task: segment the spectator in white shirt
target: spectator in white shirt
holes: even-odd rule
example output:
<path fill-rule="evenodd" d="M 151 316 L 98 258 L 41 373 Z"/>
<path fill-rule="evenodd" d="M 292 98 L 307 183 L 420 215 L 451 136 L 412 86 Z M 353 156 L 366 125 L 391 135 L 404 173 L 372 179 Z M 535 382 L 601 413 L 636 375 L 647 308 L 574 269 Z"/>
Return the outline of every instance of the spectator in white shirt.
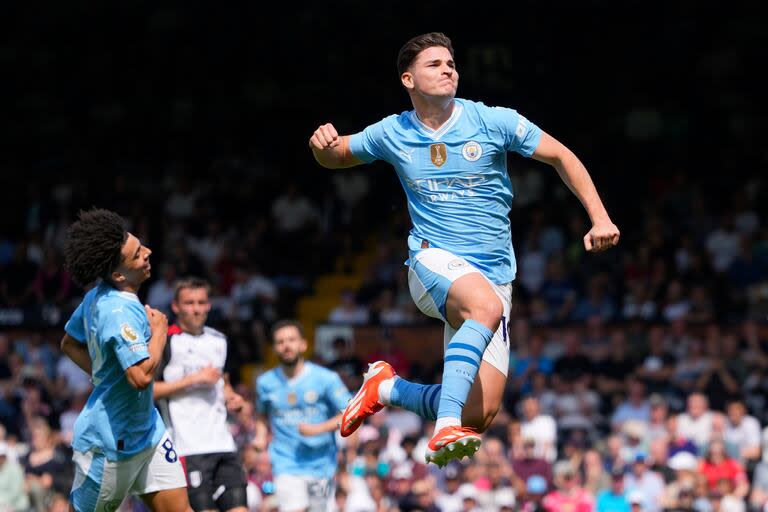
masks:
<path fill-rule="evenodd" d="M 695 393 L 688 396 L 686 412 L 679 415 L 677 425 L 678 434 L 694 442 L 700 453 L 704 452 L 711 439 L 712 425 L 712 411 L 709 410 L 709 405 L 707 397 L 701 393 Z"/>
<path fill-rule="evenodd" d="M 546 460 L 551 463 L 555 461 L 557 457 L 556 443 L 557 441 L 557 429 L 555 421 L 551 416 L 540 413 L 540 406 L 537 398 L 530 396 L 524 399 L 521 405 L 522 409 L 523 420 L 521 423 L 521 432 L 523 439 L 532 438 L 535 442 L 535 455 Z"/>
<path fill-rule="evenodd" d="M 757 419 L 747 414 L 746 406 L 742 400 L 738 399 L 734 399 L 729 402 L 727 406 L 727 419 L 724 437 L 726 442 L 735 444 L 738 448 L 740 461 L 744 463 L 753 461 L 755 462 L 759 461 L 761 453 L 760 442 L 760 425 Z"/>

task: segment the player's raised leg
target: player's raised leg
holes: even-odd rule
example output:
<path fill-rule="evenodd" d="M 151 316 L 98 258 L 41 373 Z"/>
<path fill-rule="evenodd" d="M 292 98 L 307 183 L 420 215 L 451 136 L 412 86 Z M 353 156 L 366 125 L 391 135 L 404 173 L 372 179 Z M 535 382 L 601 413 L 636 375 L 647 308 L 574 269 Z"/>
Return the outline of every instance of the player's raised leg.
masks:
<path fill-rule="evenodd" d="M 480 447 L 481 439 L 477 428 L 462 425 L 462 411 L 472 388 L 475 383 L 484 354 L 501 322 L 503 310 L 502 302 L 487 279 L 480 272 L 472 272 L 458 278 L 450 286 L 445 304 L 446 320 L 457 331 L 446 348 L 441 392 L 434 435 L 428 444 L 426 458 L 442 467 L 450 460 L 472 455 Z M 498 410 L 498 405 L 489 404 L 488 416 Z M 483 372 L 493 377 L 493 372 Z"/>

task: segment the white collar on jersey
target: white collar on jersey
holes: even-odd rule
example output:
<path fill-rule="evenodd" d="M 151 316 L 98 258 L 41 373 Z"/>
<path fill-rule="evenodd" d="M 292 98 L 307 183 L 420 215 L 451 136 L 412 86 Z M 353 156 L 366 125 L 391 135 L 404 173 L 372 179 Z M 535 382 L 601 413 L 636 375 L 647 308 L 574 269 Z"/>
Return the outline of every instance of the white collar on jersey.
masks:
<path fill-rule="evenodd" d="M 458 121 L 463 111 L 463 107 L 460 103 L 455 101 L 454 104 L 454 108 L 448 120 L 436 130 L 429 127 L 420 120 L 415 110 L 410 111 L 410 118 L 414 126 L 427 137 L 437 140 L 449 131 L 452 126 Z"/>
<path fill-rule="evenodd" d="M 305 360 L 299 373 L 290 378 L 284 373 L 282 366 L 277 366 L 278 371 L 283 380 L 284 380 L 291 385 L 294 385 L 303 379 L 308 373 L 309 367 L 306 360 Z"/>
<path fill-rule="evenodd" d="M 140 302 L 137 295 L 131 292 L 125 291 L 117 291 L 116 293 L 120 296 L 127 299 L 137 301 L 135 302 Z"/>

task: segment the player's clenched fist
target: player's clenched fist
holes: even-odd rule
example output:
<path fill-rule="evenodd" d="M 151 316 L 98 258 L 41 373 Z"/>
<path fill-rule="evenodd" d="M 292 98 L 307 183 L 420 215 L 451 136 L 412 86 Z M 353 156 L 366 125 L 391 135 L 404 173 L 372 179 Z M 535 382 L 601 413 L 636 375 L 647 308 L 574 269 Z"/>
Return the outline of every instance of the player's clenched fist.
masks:
<path fill-rule="evenodd" d="M 341 144 L 341 140 L 335 128 L 332 124 L 328 123 L 317 128 L 311 137 L 309 143 L 310 147 L 314 150 L 326 150 L 330 148 L 335 148 Z"/>

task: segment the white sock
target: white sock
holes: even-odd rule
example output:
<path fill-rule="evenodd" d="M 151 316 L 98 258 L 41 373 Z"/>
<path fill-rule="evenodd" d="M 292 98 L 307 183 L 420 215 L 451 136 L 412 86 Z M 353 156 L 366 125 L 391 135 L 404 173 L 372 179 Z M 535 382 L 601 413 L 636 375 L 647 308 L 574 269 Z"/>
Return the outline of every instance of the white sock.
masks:
<path fill-rule="evenodd" d="M 434 434 L 436 434 L 443 428 L 450 426 L 461 426 L 461 420 L 458 418 L 447 417 L 437 418 L 435 426 Z"/>
<path fill-rule="evenodd" d="M 379 396 L 379 401 L 385 405 L 390 406 L 390 401 L 391 393 L 397 376 L 384 380 L 379 384 L 378 392 Z"/>

